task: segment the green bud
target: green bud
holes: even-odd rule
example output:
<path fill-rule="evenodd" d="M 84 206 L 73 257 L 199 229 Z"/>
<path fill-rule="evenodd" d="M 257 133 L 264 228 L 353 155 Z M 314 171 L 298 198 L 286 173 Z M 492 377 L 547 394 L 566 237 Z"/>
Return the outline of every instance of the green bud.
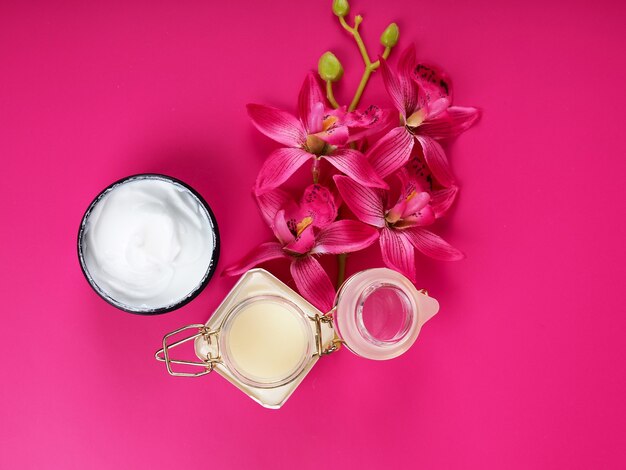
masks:
<path fill-rule="evenodd" d="M 388 47 L 393 47 L 397 44 L 399 36 L 399 31 L 398 27 L 396 23 L 391 23 L 384 31 L 381 36 L 380 41 L 383 46 Z"/>
<path fill-rule="evenodd" d="M 350 8 L 349 4 L 347 0 L 333 0 L 332 9 L 334 14 L 339 17 L 345 17 L 349 12 Z"/>
<path fill-rule="evenodd" d="M 318 64 L 318 71 L 321 78 L 325 81 L 335 82 L 339 80 L 342 76 L 344 71 L 341 64 L 335 55 L 331 52 L 327 50 L 320 58 Z"/>

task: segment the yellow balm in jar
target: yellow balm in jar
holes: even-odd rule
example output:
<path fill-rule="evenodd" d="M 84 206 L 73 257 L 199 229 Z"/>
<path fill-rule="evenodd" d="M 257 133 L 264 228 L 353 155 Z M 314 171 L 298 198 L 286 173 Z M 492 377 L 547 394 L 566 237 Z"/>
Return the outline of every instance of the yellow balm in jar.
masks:
<path fill-rule="evenodd" d="M 282 298 L 274 296 L 259 296 L 246 301 L 233 311 L 224 325 L 220 336 L 223 358 L 242 380 L 252 385 L 260 386 L 275 385 L 287 381 L 301 370 L 308 357 L 310 327 L 307 318 L 296 305 Z"/>

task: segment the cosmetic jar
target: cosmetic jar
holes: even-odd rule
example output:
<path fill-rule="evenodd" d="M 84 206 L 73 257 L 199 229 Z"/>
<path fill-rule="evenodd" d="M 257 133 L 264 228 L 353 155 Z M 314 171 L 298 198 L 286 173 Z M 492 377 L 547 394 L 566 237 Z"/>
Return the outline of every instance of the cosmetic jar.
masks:
<path fill-rule="evenodd" d="M 121 179 L 105 188 L 91 203 L 83 216 L 78 233 L 78 256 L 81 268 L 87 280 L 96 293 L 110 304 L 126 312 L 150 315 L 172 311 L 186 304 L 201 292 L 214 273 L 219 255 L 219 234 L 215 217 L 205 200 L 188 185 L 174 178 L 158 174 L 140 174 Z"/>
<path fill-rule="evenodd" d="M 156 359 L 165 363 L 168 372 L 174 376 L 198 377 L 214 372 L 222 376 L 263 406 L 269 408 L 280 408 L 319 359 L 340 349 L 343 345 L 352 352 L 367 359 L 386 360 L 399 356 L 408 350 L 417 338 L 422 325 L 439 311 L 438 302 L 422 290 L 417 290 L 407 278 L 395 271 L 385 268 L 376 268 L 358 272 L 346 280 L 338 292 L 333 309 L 329 312 L 321 312 L 292 289 L 264 269 L 252 269 L 244 274 L 205 324 L 188 325 L 164 336 L 161 349 L 156 352 Z M 180 345 L 193 342 L 193 359 L 181 358 Z"/>

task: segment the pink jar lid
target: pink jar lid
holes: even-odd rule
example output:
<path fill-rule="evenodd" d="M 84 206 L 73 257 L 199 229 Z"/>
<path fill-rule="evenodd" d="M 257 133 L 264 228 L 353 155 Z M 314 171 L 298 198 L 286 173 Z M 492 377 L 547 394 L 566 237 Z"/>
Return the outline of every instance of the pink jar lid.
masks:
<path fill-rule="evenodd" d="M 417 290 L 410 280 L 398 272 L 385 268 L 377 268 L 362 271 L 350 277 L 342 286 L 337 296 L 334 317 L 334 324 L 340 337 L 351 351 L 360 356 L 376 360 L 390 359 L 401 355 L 411 347 L 417 338 L 422 325 L 439 310 L 438 302 L 423 292 Z"/>

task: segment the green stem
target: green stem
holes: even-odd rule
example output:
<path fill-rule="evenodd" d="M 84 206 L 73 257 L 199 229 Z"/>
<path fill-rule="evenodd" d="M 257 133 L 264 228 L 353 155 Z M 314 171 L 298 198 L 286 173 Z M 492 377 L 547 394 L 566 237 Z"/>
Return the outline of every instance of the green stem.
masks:
<path fill-rule="evenodd" d="M 385 47 L 382 56 L 386 61 L 389 56 L 391 51 L 391 48 L 389 47 Z M 380 66 L 380 60 L 376 60 L 378 61 L 372 63 L 371 65 L 374 71 L 375 70 Z"/>
<path fill-rule="evenodd" d="M 339 105 L 334 96 L 333 90 L 332 87 L 332 82 L 327 80 L 326 85 L 326 94 L 327 98 L 330 103 L 335 109 L 339 108 Z"/>
<path fill-rule="evenodd" d="M 359 32 L 358 33 L 358 28 L 362 20 L 362 16 L 358 15 L 355 18 L 355 27 L 350 27 L 345 20 L 344 17 L 339 17 L 340 22 L 344 29 L 350 33 L 354 38 L 356 42 L 366 67 L 370 65 L 371 61 L 367 52 L 366 47 Z"/>
<path fill-rule="evenodd" d="M 348 109 L 349 112 L 354 111 L 357 107 L 363 93 L 371 75 L 372 71 L 370 66 L 366 66 L 360 82 L 352 101 Z"/>
<path fill-rule="evenodd" d="M 337 274 L 337 281 L 336 285 L 337 291 L 341 286 L 345 279 L 346 262 L 347 256 L 346 252 L 338 255 L 337 260 L 338 267 Z"/>
<path fill-rule="evenodd" d="M 358 15 L 355 18 L 355 27 L 350 27 L 342 16 L 338 18 L 343 28 L 352 35 L 358 47 L 365 65 L 365 69 L 360 82 L 353 99 L 347 111 L 354 111 L 357 107 L 371 75 L 380 65 L 380 59 L 372 63 L 366 48 L 366 47 L 360 34 L 358 28 L 362 20 L 362 16 Z M 391 51 L 391 47 L 385 47 L 382 56 L 386 61 Z"/>

